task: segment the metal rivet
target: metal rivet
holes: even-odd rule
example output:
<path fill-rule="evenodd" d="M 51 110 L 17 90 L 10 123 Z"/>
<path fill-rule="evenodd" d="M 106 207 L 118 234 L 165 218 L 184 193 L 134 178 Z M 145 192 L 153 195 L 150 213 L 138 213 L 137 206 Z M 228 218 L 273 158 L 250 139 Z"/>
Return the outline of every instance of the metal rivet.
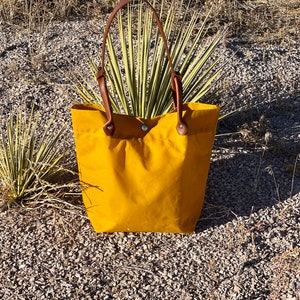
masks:
<path fill-rule="evenodd" d="M 147 131 L 148 130 L 148 126 L 144 124 L 144 125 L 141 126 L 141 128 L 143 131 Z"/>
<path fill-rule="evenodd" d="M 183 128 L 183 125 L 181 124 L 180 123 L 179 128 Z"/>

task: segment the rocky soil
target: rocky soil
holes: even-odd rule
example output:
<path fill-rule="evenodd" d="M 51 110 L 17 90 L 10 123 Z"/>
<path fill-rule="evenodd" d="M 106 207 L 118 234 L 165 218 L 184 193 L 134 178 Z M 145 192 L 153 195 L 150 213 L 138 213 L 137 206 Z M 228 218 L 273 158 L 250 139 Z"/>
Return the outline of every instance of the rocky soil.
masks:
<path fill-rule="evenodd" d="M 244 43 L 234 40 L 229 40 L 220 45 L 220 54 L 226 62 L 225 72 L 218 85 L 223 90 L 218 103 L 222 105 L 224 114 L 234 110 L 233 114 L 220 121 L 212 157 L 204 209 L 195 233 L 190 235 L 147 233 L 127 233 L 95 234 L 81 204 L 67 211 L 49 204 L 31 210 L 18 207 L 0 213 L 0 299 L 236 299 L 300 299 L 300 95 L 299 91 L 300 51 L 299 44 L 282 46 L 266 44 Z M 33 103 L 46 119 L 57 111 L 57 127 L 66 122 L 68 129 L 64 142 L 66 149 L 70 149 L 69 160 L 75 164 L 75 152 L 71 130 L 70 107 L 79 99 L 72 89 L 70 78 L 75 73 L 88 74 L 87 55 L 96 56 L 96 50 L 100 48 L 104 21 L 81 21 L 53 23 L 36 32 L 0 24 L 0 111 L 2 125 L 12 109 L 21 106 L 28 110 Z"/>

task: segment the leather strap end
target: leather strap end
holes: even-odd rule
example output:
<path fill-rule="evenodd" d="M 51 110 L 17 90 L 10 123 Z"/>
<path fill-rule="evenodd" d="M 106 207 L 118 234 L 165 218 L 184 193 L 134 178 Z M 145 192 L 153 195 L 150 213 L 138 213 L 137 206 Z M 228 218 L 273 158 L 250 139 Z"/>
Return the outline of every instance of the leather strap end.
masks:
<path fill-rule="evenodd" d="M 178 117 L 178 122 L 176 127 L 177 131 L 180 135 L 186 135 L 188 131 L 188 125 L 184 122 L 182 117 L 183 103 L 182 99 L 183 97 L 182 77 L 180 73 L 176 73 L 171 82 L 172 87 L 173 101 L 174 107 L 177 111 Z"/>
<path fill-rule="evenodd" d="M 103 129 L 104 131 L 107 136 L 113 136 L 115 129 L 115 127 L 113 123 L 111 122 L 106 122 L 108 123 L 104 124 Z"/>
<path fill-rule="evenodd" d="M 109 98 L 106 82 L 103 69 L 100 69 L 96 74 L 97 79 L 103 103 L 106 113 L 107 118 L 107 122 L 104 124 L 103 129 L 106 134 L 106 135 L 111 136 L 114 134 L 115 128 L 112 115 L 112 109 L 111 104 Z"/>
<path fill-rule="evenodd" d="M 178 102 L 178 100 L 180 100 L 181 103 L 182 101 L 183 95 L 182 78 L 181 74 L 178 72 L 176 72 L 175 76 L 171 78 L 171 86 L 173 102 L 174 109 L 177 108 Z M 181 98 L 179 99 L 177 99 L 178 95 Z M 175 90 L 178 89 L 178 91 Z"/>
<path fill-rule="evenodd" d="M 177 131 L 180 135 L 187 135 L 188 131 L 188 127 L 186 123 L 184 121 L 180 121 L 177 125 L 176 127 Z"/>

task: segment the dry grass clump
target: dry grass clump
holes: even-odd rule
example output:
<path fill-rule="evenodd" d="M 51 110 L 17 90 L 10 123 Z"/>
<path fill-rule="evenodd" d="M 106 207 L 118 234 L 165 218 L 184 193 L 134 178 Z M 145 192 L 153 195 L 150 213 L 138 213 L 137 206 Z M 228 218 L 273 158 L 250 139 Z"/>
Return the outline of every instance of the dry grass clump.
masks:
<path fill-rule="evenodd" d="M 287 43 L 294 42 L 299 39 L 300 17 L 300 2 L 297 0 L 276 0 L 272 1 L 262 0 L 230 0 L 226 1 L 210 0 L 205 2 L 205 6 L 212 6 L 212 14 L 211 21 L 221 25 L 225 23 L 230 25 L 232 36 L 241 38 L 243 41 L 256 42 Z"/>
<path fill-rule="evenodd" d="M 98 6 L 102 8 L 109 5 L 110 1 L 102 0 L 30 0 L 1 0 L 0 5 L 0 20 L 6 23 L 20 25 L 32 29 L 53 20 L 65 20 L 81 16 L 90 16 L 95 14 Z"/>
<path fill-rule="evenodd" d="M 293 290 L 293 286 L 297 285 L 297 281 L 300 277 L 300 248 L 296 246 L 295 247 L 275 256 L 271 260 L 273 275 L 269 280 L 270 287 L 272 288 L 271 292 L 270 299 L 284 299 L 279 297 L 283 290 L 287 292 L 285 299 L 289 299 L 300 300 L 300 291 L 298 288 L 296 298 L 289 294 L 289 290 Z"/>
<path fill-rule="evenodd" d="M 230 25 L 229 37 L 238 38 L 244 42 L 268 42 L 280 44 L 289 44 L 299 42 L 300 14 L 300 4 L 299 0 L 273 0 L 273 1 L 261 0 L 181 0 L 184 5 L 192 12 L 198 11 L 200 23 L 210 11 L 209 21 L 212 34 L 224 27 L 224 25 Z M 71 18 L 82 17 L 90 18 L 94 17 L 98 18 L 104 13 L 110 10 L 119 0 L 13 0 L 2 0 L 0 3 L 0 20 L 5 23 L 11 23 L 33 28 L 37 27 L 41 24 L 49 22 L 52 20 L 66 20 Z M 169 0 L 167 2 L 173 2 Z"/>

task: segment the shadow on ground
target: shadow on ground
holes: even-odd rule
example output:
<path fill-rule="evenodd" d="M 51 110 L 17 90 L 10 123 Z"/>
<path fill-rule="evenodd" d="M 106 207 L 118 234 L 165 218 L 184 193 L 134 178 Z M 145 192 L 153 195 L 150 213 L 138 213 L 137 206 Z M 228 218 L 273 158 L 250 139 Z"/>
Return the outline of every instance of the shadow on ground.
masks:
<path fill-rule="evenodd" d="M 300 192 L 300 99 L 299 95 L 286 100 L 283 104 L 276 102 L 263 105 L 255 110 L 246 111 L 220 122 L 215 142 L 215 146 L 207 184 L 206 198 L 200 220 L 197 227 L 197 231 L 201 231 L 208 227 L 224 224 L 239 216 L 246 216 L 261 209 L 275 205 L 278 201 L 283 201 Z M 260 129 L 254 128 L 260 126 L 262 115 L 264 124 Z"/>

